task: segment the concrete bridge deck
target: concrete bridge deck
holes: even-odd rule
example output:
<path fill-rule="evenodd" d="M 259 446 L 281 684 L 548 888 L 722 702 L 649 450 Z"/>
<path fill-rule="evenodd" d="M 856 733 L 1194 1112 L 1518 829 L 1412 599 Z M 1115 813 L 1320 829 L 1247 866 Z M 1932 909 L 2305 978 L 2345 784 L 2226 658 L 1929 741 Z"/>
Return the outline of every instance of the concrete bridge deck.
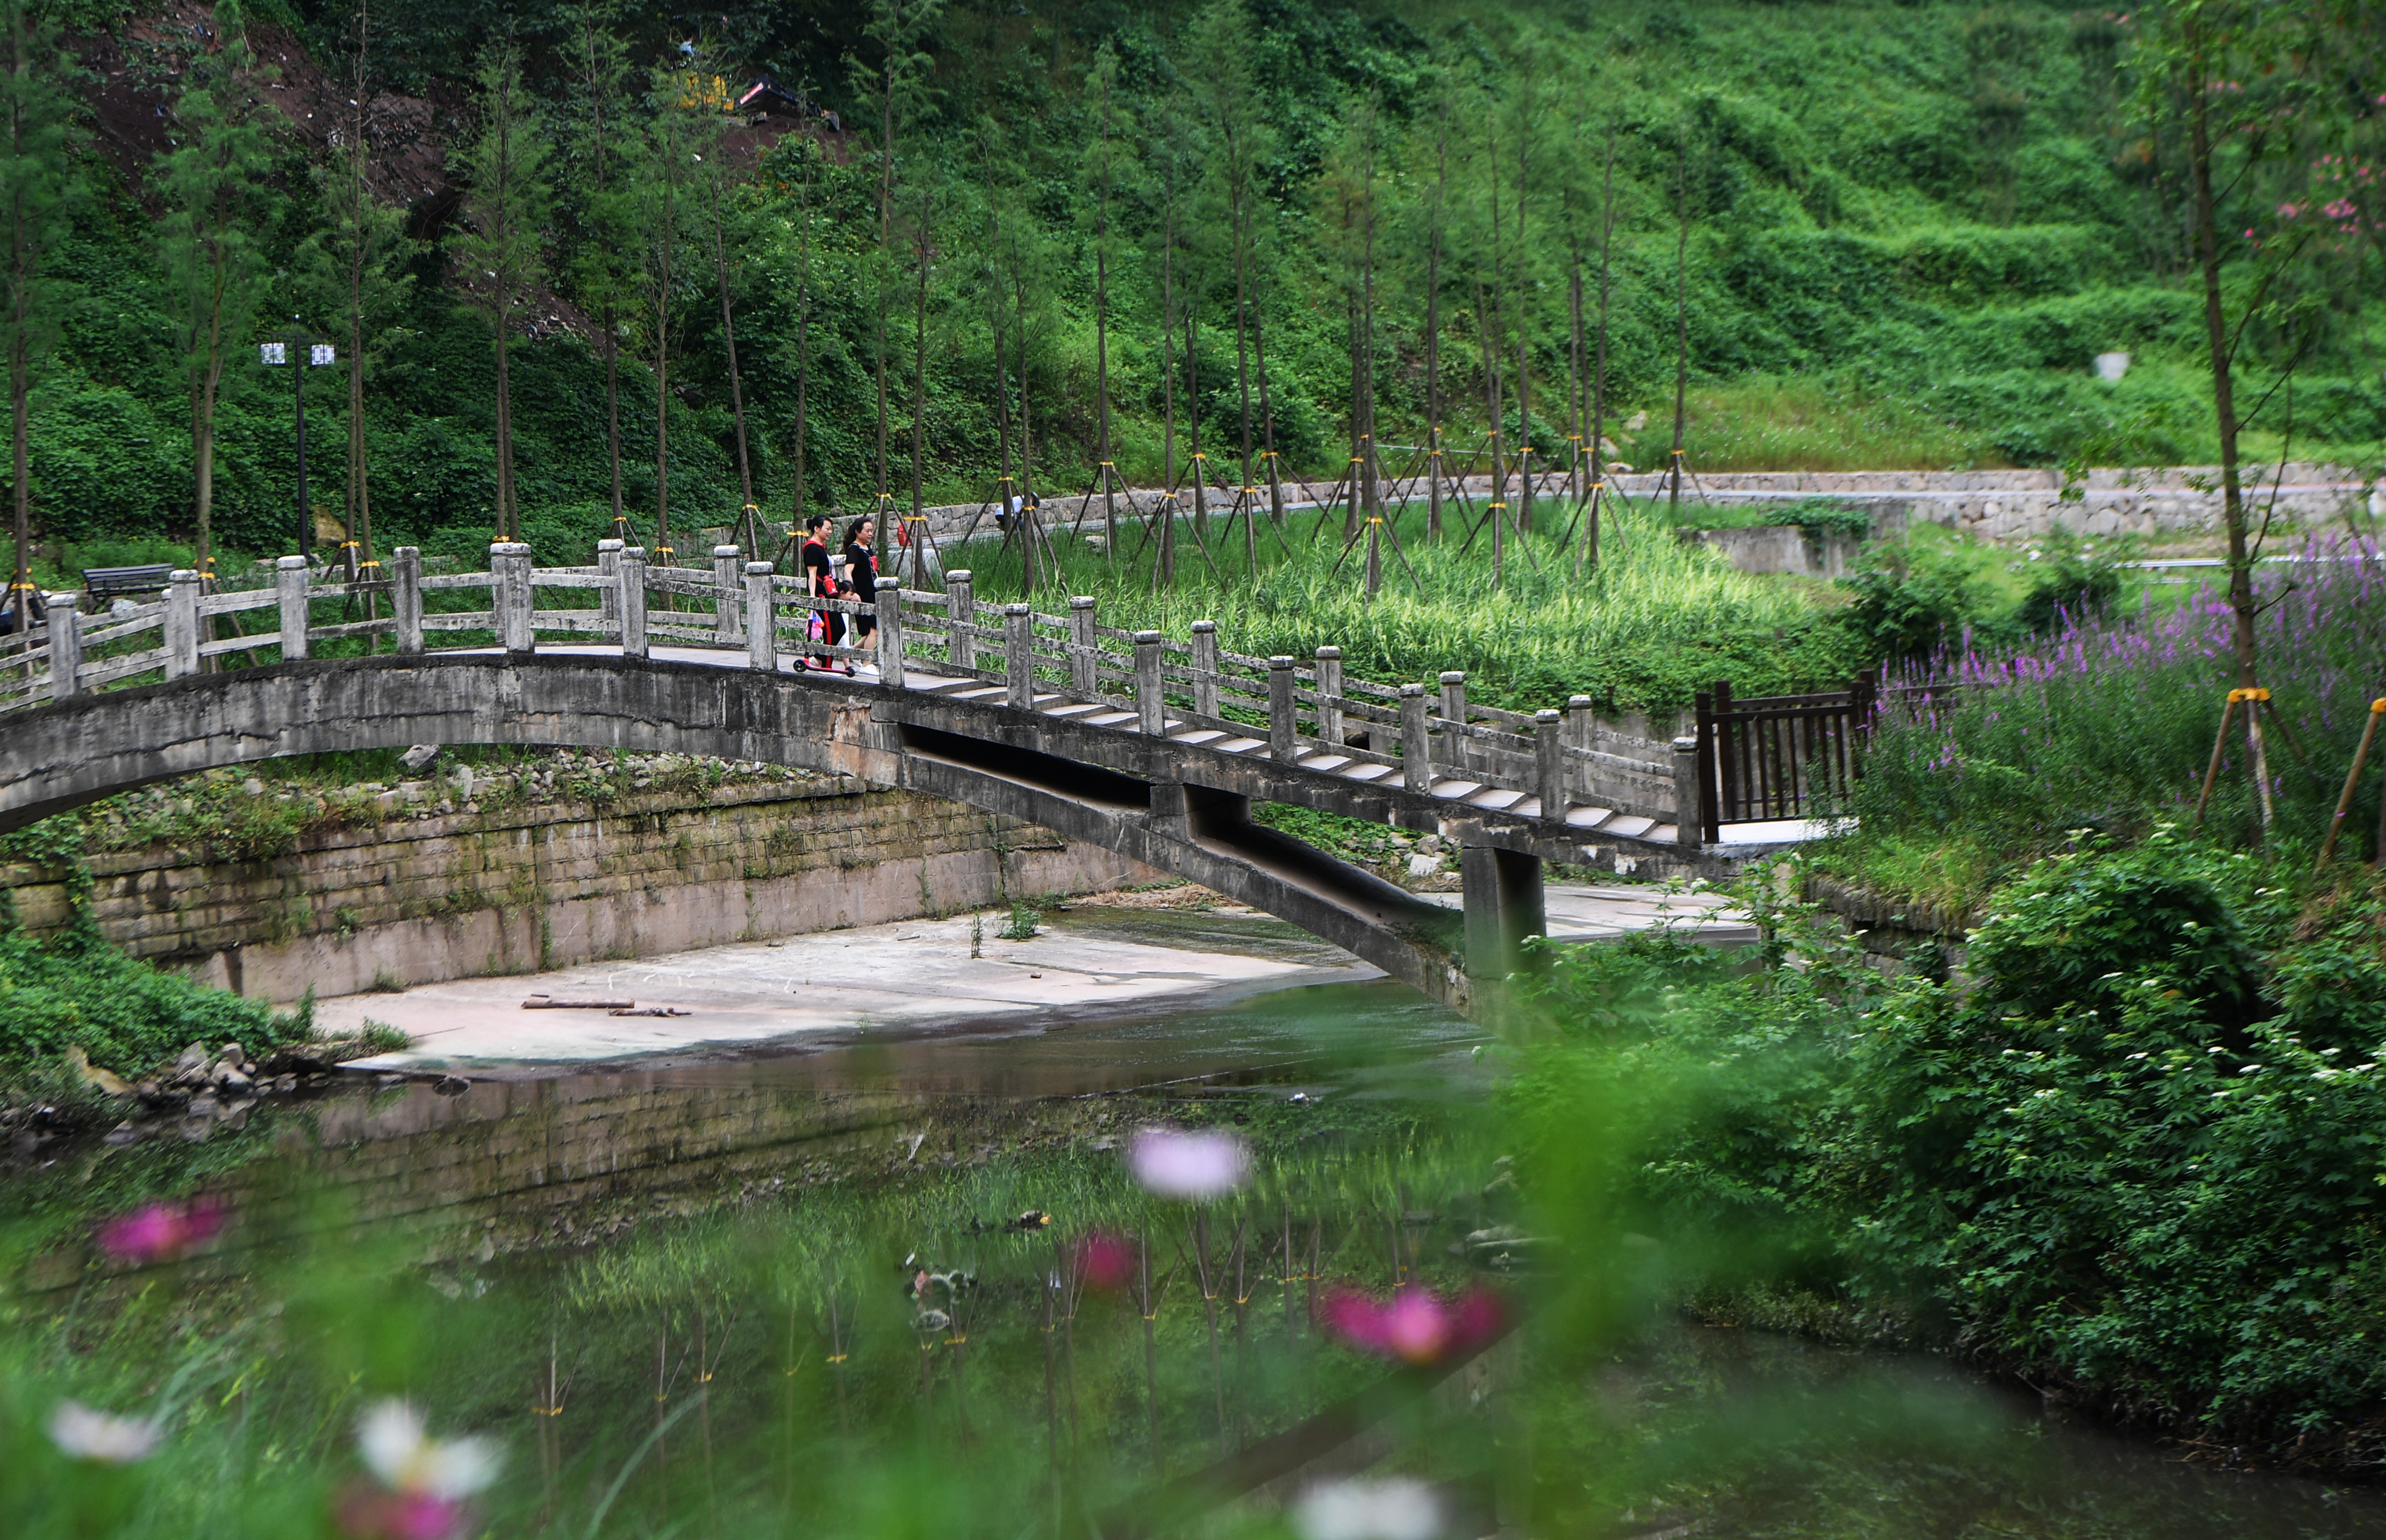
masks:
<path fill-rule="evenodd" d="M 298 557 L 286 558 L 270 595 L 202 595 L 195 574 L 179 574 L 165 604 L 60 625 L 45 647 L 1 654 L 0 829 L 166 777 L 294 754 L 468 743 L 672 751 L 788 764 L 911 789 L 1017 817 L 1180 875 L 1302 927 L 1462 1011 L 1479 1011 L 1523 959 L 1523 938 L 1547 932 L 1543 863 L 1614 868 L 1620 860 L 1714 872 L 1786 841 L 1702 847 L 1669 816 L 1679 794 L 1699 795 L 1676 745 L 1671 765 L 1599 729 L 1585 700 L 1528 715 L 1470 705 L 1462 674 L 1394 687 L 1347 678 L 1332 647 L 1309 663 L 1231 655 L 1201 621 L 1188 642 L 1099 627 L 1088 599 L 1061 617 L 976 602 L 961 571 L 939 594 L 883 588 L 873 607 L 816 598 L 725 547 L 711 572 L 648 569 L 637 551 L 604 550 L 597 568 L 533 570 L 526 547 L 497 546 L 490 573 L 425 579 L 411 549 L 396 552 L 388 618 L 318 625 L 315 605 L 357 596 L 357 585 L 317 583 Z M 1463 900 L 1458 913 L 1252 820 L 1254 802 L 1277 802 L 1441 836 L 1462 845 Z M 813 615 L 876 616 L 874 645 L 828 647 L 810 637 Z M 271 602 L 280 609 L 276 632 L 209 640 L 212 618 Z M 489 610 L 426 612 L 425 592 L 487 589 Z M 388 636 L 397 652 L 334 658 L 310 657 L 320 643 Z M 855 670 L 851 677 L 803 665 L 824 651 Z M 464 645 L 433 651 L 427 637 L 445 630 Z"/>

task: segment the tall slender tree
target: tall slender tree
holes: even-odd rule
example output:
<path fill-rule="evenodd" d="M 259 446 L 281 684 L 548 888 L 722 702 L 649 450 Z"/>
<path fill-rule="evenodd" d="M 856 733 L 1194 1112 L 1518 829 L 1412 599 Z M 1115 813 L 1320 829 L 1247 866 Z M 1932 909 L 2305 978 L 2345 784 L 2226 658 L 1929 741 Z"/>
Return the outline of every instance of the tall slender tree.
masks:
<path fill-rule="evenodd" d="M 792 527 L 801 533 L 809 508 L 807 478 L 809 393 L 811 355 L 810 327 L 813 279 L 812 266 L 815 179 L 822 154 L 820 146 L 809 134 L 797 141 L 798 169 L 797 182 L 796 334 L 796 388 L 792 476 Z"/>
<path fill-rule="evenodd" d="M 1215 148 L 1212 162 L 1217 197 L 1224 204 L 1232 272 L 1240 433 L 1239 504 L 1245 511 L 1247 562 L 1256 570 L 1256 536 L 1249 518 L 1253 481 L 1254 423 L 1250 344 L 1251 315 L 1251 211 L 1262 131 L 1250 60 L 1253 44 L 1249 18 L 1241 0 L 1214 0 L 1194 20 L 1189 46 L 1199 64 L 1195 79 L 1204 121 Z"/>
<path fill-rule="evenodd" d="M 1533 283 L 1528 269 L 1530 249 L 1526 236 L 1526 220 L 1534 182 L 1533 149 L 1536 142 L 1539 104 L 1536 72 L 1527 65 L 1518 70 L 1513 96 L 1516 116 L 1515 269 L 1512 291 L 1515 297 L 1516 396 L 1520 419 L 1515 444 L 1520 485 L 1516 517 L 1519 534 L 1529 532 L 1533 524 L 1534 485 L 1532 468 L 1531 357 Z"/>
<path fill-rule="evenodd" d="M 672 397 L 672 369 L 685 268 L 682 259 L 691 203 L 689 119 L 678 102 L 680 83 L 674 71 L 659 66 L 650 76 L 642 173 L 635 185 L 635 207 L 644 238 L 640 256 L 641 326 L 651 359 L 656 400 L 654 448 L 656 516 L 653 559 L 672 563 L 670 414 Z"/>
<path fill-rule="evenodd" d="M 1099 128 L 1093 168 L 1096 196 L 1094 244 L 1096 273 L 1097 407 L 1097 474 L 1103 493 L 1105 507 L 1105 557 L 1114 570 L 1116 563 L 1117 528 L 1113 490 L 1114 475 L 1109 362 L 1109 219 L 1112 192 L 1113 94 L 1116 79 L 1116 55 L 1107 42 L 1097 54 L 1089 78 L 1099 101 Z"/>
<path fill-rule="evenodd" d="M 614 30 L 610 6 L 589 2 L 569 7 L 561 15 L 567 33 L 559 61 L 574 94 L 558 146 L 569 166 L 576 244 L 570 271 L 579 300 L 596 321 L 606 377 L 607 449 L 611 515 L 617 534 L 627 530 L 620 401 L 620 359 L 624 314 L 636 308 L 639 280 L 636 169 L 640 142 L 634 79 L 628 45 Z"/>
<path fill-rule="evenodd" d="M 370 7 L 360 3 L 355 17 L 355 50 L 349 61 L 350 114 L 316 177 L 323 226 L 300 249 L 298 293 L 312 323 L 343 338 L 347 387 L 345 524 L 359 570 L 377 564 L 372 545 L 365 391 L 369 365 L 395 337 L 391 325 L 412 290 L 412 274 L 406 269 L 416 244 L 406 237 L 404 211 L 381 198 L 371 184 L 370 41 Z"/>
<path fill-rule="evenodd" d="M 894 299 L 894 225 L 898 171 L 898 139 L 926 102 L 934 57 L 921 46 L 928 31 L 941 12 L 943 0 L 874 0 L 864 33 L 877 50 L 876 61 L 848 60 L 857 79 L 868 84 L 877 100 L 880 119 L 878 213 L 873 367 L 876 394 L 875 490 L 882 511 L 888 489 L 889 395 L 887 382 L 887 317 Z M 876 534 L 882 557 L 889 538 L 886 519 L 879 518 Z"/>
<path fill-rule="evenodd" d="M 228 0 L 216 12 L 216 47 L 193 59 L 188 82 L 175 104 L 170 131 L 172 145 L 157 163 L 157 184 L 165 208 L 158 225 L 166 272 L 177 295 L 176 339 L 189 402 L 194 482 L 193 510 L 196 556 L 203 572 L 209 570 L 212 550 L 216 420 L 226 360 L 251 332 L 270 276 L 258 241 L 270 147 L 254 94 L 258 77 L 237 0 Z"/>
<path fill-rule="evenodd" d="M 474 107 L 477 132 L 458 161 L 468 190 L 464 204 L 467 232 L 457 243 L 457 257 L 471 302 L 491 327 L 496 365 L 496 536 L 502 540 L 520 540 L 521 532 L 512 443 L 509 345 L 519 314 L 546 272 L 545 245 L 552 196 L 547 169 L 548 152 L 537 103 L 525 79 L 522 51 L 509 35 L 485 47 L 475 73 Z"/>
<path fill-rule="evenodd" d="M 1432 141 L 1435 175 L 1425 210 L 1426 256 L 1424 282 L 1425 298 L 1424 340 L 1426 402 L 1426 469 L 1428 491 L 1427 538 L 1438 542 L 1442 533 L 1442 507 L 1446 451 L 1443 438 L 1440 357 L 1442 263 L 1448 234 L 1448 203 L 1449 158 L 1452 107 L 1451 88 L 1446 79 L 1437 95 Z"/>
<path fill-rule="evenodd" d="M 2293 184 L 2316 157 L 2298 142 L 2341 98 L 2348 61 L 2331 44 L 2333 16 L 2357 14 L 2362 7 L 2300 3 L 2268 6 L 2243 0 L 2170 0 L 2140 12 L 2140 112 L 2156 143 L 2179 169 L 2194 273 L 2200 283 L 2204 343 L 2217 441 L 2235 668 L 2240 686 L 2258 685 L 2260 664 L 2253 574 L 2259 537 L 2242 482 L 2241 439 L 2250 417 L 2238 401 L 2239 378 L 2253 369 L 2247 344 L 2273 327 L 2287 277 L 2317 234 L 2312 223 L 2281 229 L 2279 216 L 2298 204 Z M 2375 50 L 2374 15 L 2366 44 Z M 2258 732 L 2256 715 L 2248 712 L 2249 730 Z"/>
<path fill-rule="evenodd" d="M 1688 355 L 1687 326 L 1687 251 L 1689 225 L 1688 165 L 1690 150 L 1688 124 L 1682 127 L 1676 147 L 1675 200 L 1677 232 L 1676 260 L 1676 352 L 1671 450 L 1669 465 L 1669 509 L 1678 510 L 1685 468 L 1686 395 Z"/>
<path fill-rule="evenodd" d="M 31 629 L 31 618 L 29 397 L 34 374 L 55 343 L 66 292 L 50 261 L 67 234 L 70 201 L 78 186 L 69 158 L 69 101 L 62 82 L 66 66 L 54 28 L 36 17 L 27 0 L 6 0 L 0 11 L 0 219 L 6 219 L 9 256 L 0 333 L 7 351 L 11 400 L 14 565 L 8 608 L 17 632 Z"/>
<path fill-rule="evenodd" d="M 1585 516 L 1583 555 L 1590 568 L 1596 569 L 1600 556 L 1600 521 L 1607 463 L 1604 419 L 1609 336 L 1614 192 L 1615 134 L 1612 125 L 1608 131 L 1603 160 L 1597 321 L 1589 386 L 1591 417 L 1589 436 L 1594 471 L 1592 501 Z"/>
<path fill-rule="evenodd" d="M 725 201 L 729 194 L 729 169 L 725 151 L 735 105 L 726 89 L 725 65 L 712 45 L 698 45 L 685 56 L 681 101 L 689 116 L 692 161 L 706 216 L 730 389 L 736 462 L 740 483 L 739 540 L 753 559 L 761 559 L 761 534 L 756 501 L 733 299 L 734 261 L 729 242 Z"/>

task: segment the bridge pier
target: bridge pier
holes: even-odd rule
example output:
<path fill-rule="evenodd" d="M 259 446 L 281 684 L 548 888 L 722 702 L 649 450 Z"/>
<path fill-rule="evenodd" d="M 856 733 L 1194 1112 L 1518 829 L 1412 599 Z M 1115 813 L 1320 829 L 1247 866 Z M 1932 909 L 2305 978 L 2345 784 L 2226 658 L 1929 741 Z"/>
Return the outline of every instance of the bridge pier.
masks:
<path fill-rule="evenodd" d="M 1484 845 L 1463 845 L 1461 853 L 1466 970 L 1470 977 L 1481 983 L 1497 981 L 1525 967 L 1524 939 L 1528 935 L 1546 935 L 1547 924 L 1543 883 L 1543 862 L 1539 857 Z"/>
<path fill-rule="evenodd" d="M 1251 798 L 1246 795 L 1192 783 L 1162 781 L 1152 783 L 1149 822 L 1155 834 L 1190 844 L 1238 832 L 1250 825 Z"/>

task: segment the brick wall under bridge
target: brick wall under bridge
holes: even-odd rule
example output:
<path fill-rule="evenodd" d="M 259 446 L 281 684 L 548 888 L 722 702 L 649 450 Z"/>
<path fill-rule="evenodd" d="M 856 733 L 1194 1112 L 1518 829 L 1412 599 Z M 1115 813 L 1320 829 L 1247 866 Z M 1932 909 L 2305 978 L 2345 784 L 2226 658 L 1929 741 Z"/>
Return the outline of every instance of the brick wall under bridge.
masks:
<path fill-rule="evenodd" d="M 411 983 L 533 971 L 587 960 L 656 956 L 714 945 L 876 923 L 996 904 L 1006 895 L 1074 894 L 1158 880 L 1163 875 L 1133 860 L 1019 820 L 912 792 L 873 788 L 848 777 L 818 777 L 622 797 L 601 810 L 583 801 L 537 803 L 496 812 L 408 816 L 304 836 L 290 852 L 247 862 L 216 861 L 185 847 L 153 845 L 89 857 L 90 908 L 105 935 L 130 952 L 258 998 L 294 1001 L 310 986 L 324 997 L 366 991 L 383 978 Z M 18 863 L 0 870 L 21 923 L 37 933 L 55 933 L 69 917 L 61 873 Z"/>

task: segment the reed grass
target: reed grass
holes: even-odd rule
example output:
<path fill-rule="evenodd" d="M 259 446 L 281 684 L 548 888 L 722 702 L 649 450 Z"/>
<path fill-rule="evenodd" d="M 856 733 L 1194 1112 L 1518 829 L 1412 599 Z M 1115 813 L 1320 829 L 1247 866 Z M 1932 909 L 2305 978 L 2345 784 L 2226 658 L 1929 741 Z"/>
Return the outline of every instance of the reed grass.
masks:
<path fill-rule="evenodd" d="M 1466 671 L 1473 699 L 1514 709 L 1561 707 L 1576 693 L 1616 710 L 1664 710 L 1686 706 L 1692 692 L 1727 678 L 1743 694 L 1768 694 L 1819 681 L 1840 682 L 1862 662 L 1807 583 L 1740 573 L 1710 549 L 1679 544 L 1662 507 L 1612 506 L 1601 526 L 1600 561 L 1576 576 L 1582 533 L 1565 497 L 1538 498 L 1534 532 L 1503 538 L 1496 563 L 1489 530 L 1478 528 L 1471 544 L 1460 508 L 1447 508 L 1441 538 L 1429 537 L 1425 505 L 1411 501 L 1388 524 L 1379 592 L 1365 594 L 1363 545 L 1345 549 L 1340 511 L 1294 510 L 1280 532 L 1260 515 L 1255 567 L 1242 524 L 1212 514 L 1210 536 L 1197 544 L 1190 518 L 1180 521 L 1174 586 L 1155 582 L 1156 537 L 1123 522 L 1116 559 L 1061 526 L 1053 542 L 1060 575 L 1034 601 L 1048 613 L 1060 607 L 1059 592 L 1096 596 L 1103 623 L 1185 637 L 1193 620 L 1213 620 L 1227 651 L 1312 657 L 1319 645 L 1340 646 L 1349 673 L 1385 683 L 1431 682 L 1445 669 Z M 1015 599 L 1024 592 L 1023 565 L 1016 546 L 983 538 L 943 554 L 947 567 L 971 569 L 980 599 Z M 1099 502 L 1086 513 L 1087 533 L 1101 525 Z"/>

